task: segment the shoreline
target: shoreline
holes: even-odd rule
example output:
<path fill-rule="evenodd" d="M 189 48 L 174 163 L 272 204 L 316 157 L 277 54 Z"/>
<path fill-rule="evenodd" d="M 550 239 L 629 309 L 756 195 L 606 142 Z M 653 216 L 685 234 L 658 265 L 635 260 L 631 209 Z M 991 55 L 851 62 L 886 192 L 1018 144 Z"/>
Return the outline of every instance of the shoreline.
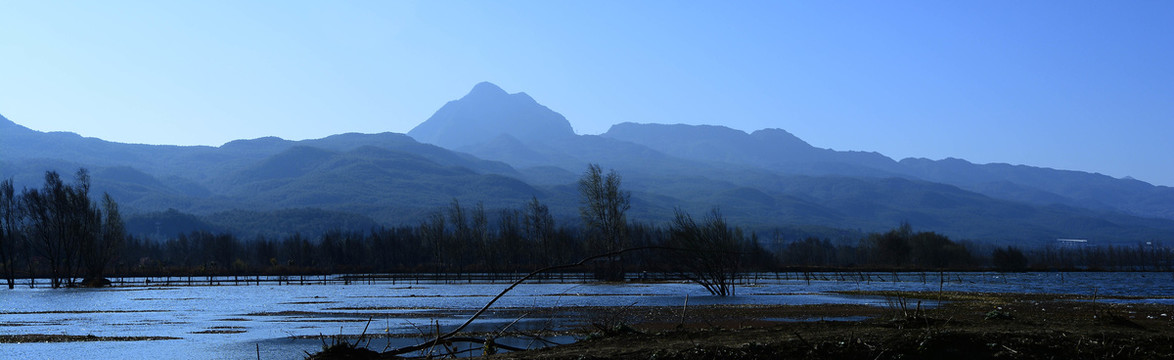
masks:
<path fill-rule="evenodd" d="M 576 343 L 543 349 L 495 355 L 494 359 L 570 359 L 593 358 L 643 359 L 782 358 L 811 359 L 856 358 L 862 359 L 1001 358 L 1017 359 L 1090 358 L 1167 359 L 1174 357 L 1174 305 L 1105 303 L 1093 300 L 1084 295 L 1060 294 L 1029 294 L 874 292 L 863 291 L 852 294 L 890 297 L 890 305 L 856 312 L 841 307 L 820 305 L 745 309 L 734 307 L 712 307 L 708 309 L 692 309 L 697 315 L 681 323 L 646 321 L 632 322 L 627 332 L 591 336 Z M 784 316 L 804 313 L 810 318 L 833 318 L 866 314 L 867 319 L 854 321 L 771 322 L 760 320 L 768 316 Z M 917 302 L 939 302 L 943 304 L 935 307 L 916 306 Z"/>

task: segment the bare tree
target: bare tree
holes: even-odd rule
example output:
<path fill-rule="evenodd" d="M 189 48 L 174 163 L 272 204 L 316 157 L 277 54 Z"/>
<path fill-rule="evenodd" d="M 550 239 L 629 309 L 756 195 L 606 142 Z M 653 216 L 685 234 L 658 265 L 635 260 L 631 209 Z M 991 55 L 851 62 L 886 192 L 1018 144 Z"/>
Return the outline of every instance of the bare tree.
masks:
<path fill-rule="evenodd" d="M 102 201 L 102 211 L 95 214 L 100 220 L 100 229 L 97 235 L 88 237 L 91 241 L 84 243 L 81 250 L 86 272 L 84 283 L 91 286 L 102 286 L 106 284 L 104 277 L 106 266 L 114 259 L 126 236 L 126 231 L 119 212 L 118 205 L 108 193 L 104 193 Z"/>
<path fill-rule="evenodd" d="M 526 242 L 523 227 L 521 223 L 522 211 L 515 209 L 501 209 L 498 216 L 496 241 L 490 250 L 497 262 L 510 268 L 516 268 L 520 265 L 529 265 L 534 263 L 532 256 L 535 252 L 535 247 L 529 246 Z"/>
<path fill-rule="evenodd" d="M 421 222 L 419 229 L 420 238 L 430 246 L 433 253 L 433 261 L 436 265 L 435 272 L 440 272 L 445 265 L 445 254 L 447 250 L 445 236 L 445 215 L 439 212 L 433 212 L 425 220 Z"/>
<path fill-rule="evenodd" d="M 63 200 L 65 205 L 57 208 L 63 221 L 64 229 L 64 235 L 59 239 L 62 243 L 64 257 L 62 263 L 64 267 L 64 280 L 69 287 L 75 285 L 75 279 L 81 267 L 84 256 L 83 251 L 88 250 L 100 234 L 101 213 L 94 205 L 89 196 L 90 188 L 90 179 L 88 170 L 81 168 L 75 174 L 75 184 L 64 186 L 64 198 L 59 200 Z"/>
<path fill-rule="evenodd" d="M 463 272 L 464 268 L 471 263 L 474 257 L 473 230 L 470 225 L 468 213 L 460 204 L 458 199 L 454 198 L 449 206 L 447 219 L 451 225 L 452 229 L 448 237 L 447 251 L 458 272 Z"/>
<path fill-rule="evenodd" d="M 591 253 L 611 253 L 617 251 L 625 246 L 627 225 L 626 212 L 630 207 L 630 192 L 620 190 L 621 176 L 612 169 L 605 177 L 598 164 L 590 164 L 578 183 L 581 197 L 580 214 L 588 240 Z M 623 281 L 624 272 L 618 255 L 605 262 L 602 268 L 598 268 L 595 275 L 597 279 L 612 281 Z"/>
<path fill-rule="evenodd" d="M 489 229 L 489 221 L 482 202 L 478 202 L 472 211 L 470 229 L 471 247 L 469 251 L 480 255 L 480 260 L 485 269 L 491 272 L 497 271 L 496 263 L 499 258 L 492 253 L 493 247 L 491 236 Z"/>
<path fill-rule="evenodd" d="M 740 230 L 730 228 L 716 208 L 699 225 L 690 215 L 677 208 L 675 218 L 670 227 L 669 246 L 679 250 L 670 255 L 677 259 L 674 263 L 680 269 L 683 276 L 707 289 L 711 294 L 719 296 L 731 296 L 734 291 L 734 282 L 740 270 L 740 259 L 743 252 L 743 237 Z"/>
<path fill-rule="evenodd" d="M 554 220 L 547 206 L 540 203 L 536 197 L 532 197 L 532 200 L 526 205 L 523 220 L 526 237 L 529 243 L 535 245 L 540 248 L 541 259 L 544 264 L 548 264 L 559 263 L 563 261 L 561 254 L 555 249 L 554 238 L 555 225 Z"/>
<path fill-rule="evenodd" d="M 52 171 L 46 173 L 43 189 L 26 189 L 21 195 L 29 224 L 28 235 L 31 239 L 31 244 L 49 263 L 52 287 L 74 284 L 74 276 L 79 265 L 83 247 L 87 247 L 94 242 L 99 235 L 101 220 L 100 210 L 93 207 L 89 195 L 90 186 L 88 173 L 84 168 L 77 171 L 75 185 L 66 185 L 57 173 Z"/>
<path fill-rule="evenodd" d="M 30 223 L 28 233 L 32 247 L 48 262 L 50 273 L 51 286 L 55 288 L 61 286 L 61 280 L 64 276 L 64 267 L 62 263 L 66 251 L 62 240 L 67 234 L 63 210 L 67 204 L 65 197 L 65 185 L 61 180 L 59 174 L 51 171 L 46 173 L 45 182 L 42 189 L 25 189 L 21 196 Z"/>
<path fill-rule="evenodd" d="M 15 285 L 15 263 L 17 246 L 23 239 L 23 234 L 21 230 L 23 216 L 19 200 L 16 196 L 12 179 L 0 181 L 0 267 L 9 289 L 13 289 Z"/>

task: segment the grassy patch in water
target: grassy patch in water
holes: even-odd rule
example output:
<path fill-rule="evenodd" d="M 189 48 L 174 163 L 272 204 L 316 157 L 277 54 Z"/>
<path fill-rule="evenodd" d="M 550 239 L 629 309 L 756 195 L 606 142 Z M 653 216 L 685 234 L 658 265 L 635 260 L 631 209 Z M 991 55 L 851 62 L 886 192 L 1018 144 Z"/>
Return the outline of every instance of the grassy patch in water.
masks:
<path fill-rule="evenodd" d="M 247 328 L 239 326 L 214 326 L 204 330 L 191 332 L 191 334 L 234 334 L 245 333 L 247 330 Z"/>
<path fill-rule="evenodd" d="M 146 341 L 169 340 L 181 340 L 182 338 L 166 336 L 106 336 L 84 335 L 64 335 L 34 334 L 21 334 L 19 335 L 0 335 L 0 343 L 18 344 L 23 343 L 49 343 L 72 342 L 120 341 Z"/>
<path fill-rule="evenodd" d="M 52 310 L 48 311 L 24 311 L 4 312 L 0 311 L 0 315 L 24 315 L 47 314 L 94 314 L 117 313 L 156 313 L 171 312 L 171 310 Z"/>

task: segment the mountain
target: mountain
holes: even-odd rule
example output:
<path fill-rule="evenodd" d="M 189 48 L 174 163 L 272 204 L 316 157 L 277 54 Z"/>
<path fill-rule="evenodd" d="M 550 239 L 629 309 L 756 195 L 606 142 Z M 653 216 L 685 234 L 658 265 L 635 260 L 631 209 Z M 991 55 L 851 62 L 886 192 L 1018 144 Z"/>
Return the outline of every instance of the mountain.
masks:
<path fill-rule="evenodd" d="M 32 130 L 16 124 L 0 116 L 0 150 L 6 160 L 15 161 L 28 159 L 61 160 L 98 166 L 132 166 L 150 172 L 167 166 L 169 162 L 183 160 L 176 158 L 185 155 L 202 153 L 214 149 L 209 147 L 190 147 L 147 145 L 114 143 L 94 138 L 86 138 L 74 133 L 64 132 L 50 132 L 46 133 Z"/>
<path fill-rule="evenodd" d="M 408 135 L 419 141 L 453 149 L 459 149 L 485 143 L 505 134 L 524 141 L 537 140 L 556 140 L 573 137 L 575 134 L 569 122 L 561 115 L 538 103 L 528 95 L 524 93 L 509 94 L 496 85 L 487 82 L 483 82 L 474 86 L 470 92 L 460 99 L 447 103 L 428 119 L 410 131 Z"/>
<path fill-rule="evenodd" d="M 710 164 L 671 156 L 640 144 L 594 135 L 576 135 L 566 119 L 523 93 L 509 94 L 495 85 L 484 82 L 476 85 L 465 97 L 447 103 L 431 117 L 407 133 L 416 140 L 475 155 L 479 158 L 507 163 L 523 173 L 522 179 L 534 182 L 548 182 L 553 169 L 562 169 L 554 173 L 580 173 L 589 164 L 594 163 L 623 173 L 628 185 L 635 189 L 656 192 L 664 185 L 666 179 L 693 178 L 699 169 L 712 169 L 717 180 L 736 180 L 742 178 L 741 173 L 759 171 L 755 168 L 733 164 Z"/>
<path fill-rule="evenodd" d="M 912 158 L 899 161 L 905 174 L 927 180 L 951 184 L 997 198 L 1010 199 L 1036 204 L 1059 204 L 1100 210 L 1115 211 L 1145 217 L 1174 219 L 1174 187 L 1156 186 L 1133 179 L 1117 179 L 1106 175 L 1075 171 L 1006 164 L 974 164 L 964 160 L 951 158 L 938 161 Z"/>
<path fill-rule="evenodd" d="M 416 141 L 403 134 L 341 134 L 313 140 L 291 141 L 273 137 L 233 141 L 218 147 L 192 147 L 120 144 L 68 133 L 47 133 L 31 130 L 4 119 L 0 125 L 0 178 L 12 178 L 18 188 L 41 186 L 45 171 L 58 171 L 67 181 L 78 168 L 89 168 L 95 193 L 108 192 L 118 200 L 129 222 L 139 215 L 149 219 L 133 223 L 141 234 L 153 234 L 156 221 L 167 231 L 225 230 L 251 234 L 257 229 L 270 236 L 295 227 L 270 226 L 279 218 L 319 211 L 323 218 L 348 219 L 349 224 L 379 223 L 386 225 L 413 223 L 457 198 L 472 203 L 480 201 L 490 208 L 515 207 L 534 196 L 543 197 L 545 192 L 517 179 L 523 175 L 505 163 L 493 162 Z M 265 222 L 230 221 L 225 214 L 248 214 Z M 204 223 L 168 215 L 156 220 L 169 211 L 195 217 Z M 329 227 L 321 222 L 304 222 L 307 230 Z"/>
<path fill-rule="evenodd" d="M 588 135 L 532 137 L 509 129 L 508 123 L 499 123 L 498 130 L 472 140 L 457 132 L 449 136 L 434 131 L 435 137 L 415 136 L 435 127 L 435 116 L 410 132 L 416 139 L 513 165 L 530 182 L 569 181 L 567 174 L 579 173 L 590 162 L 622 173 L 627 187 L 647 197 L 651 217 L 663 220 L 673 206 L 696 212 L 717 205 L 730 217 L 745 224 L 764 227 L 801 224 L 879 230 L 907 220 L 953 236 L 986 239 L 1029 239 L 1037 243 L 1060 237 L 1085 237 L 1134 241 L 1159 238 L 1172 229 L 1168 209 L 1174 207 L 1174 200 L 1138 201 L 1165 193 L 1168 188 L 1081 172 L 1083 180 L 1063 171 L 1023 166 L 1001 174 L 999 164 L 976 165 L 963 169 L 949 169 L 950 161 L 924 163 L 914 159 L 897 161 L 875 152 L 841 151 L 817 148 L 782 129 L 764 129 L 749 133 L 720 126 L 621 123 L 599 136 Z M 484 127 L 486 117 L 479 111 L 445 112 L 444 125 L 451 129 Z M 464 109 L 493 108 L 470 101 L 474 92 L 445 106 Z M 547 109 L 537 104 L 518 102 L 531 108 L 514 111 L 527 114 Z M 500 102 L 505 92 L 494 91 Z M 993 177 L 979 175 L 993 172 Z"/>
<path fill-rule="evenodd" d="M 995 198 L 1039 205 L 1063 205 L 1101 211 L 1113 211 L 1145 217 L 1174 219 L 1174 188 L 1152 185 L 1132 179 L 1117 179 L 1104 175 L 1009 164 L 975 164 L 959 159 L 936 160 L 909 158 L 897 162 L 877 153 L 833 151 L 814 147 L 782 129 L 766 129 L 748 133 L 720 126 L 667 125 L 622 123 L 614 126 L 601 136 L 632 142 L 681 158 L 701 161 L 750 165 L 773 170 L 784 174 L 883 177 L 901 177 L 951 185 Z"/>
<path fill-rule="evenodd" d="M 282 237 L 298 234 L 310 236 L 334 230 L 350 232 L 365 232 L 378 227 L 378 223 L 366 216 L 348 213 L 309 208 L 296 208 L 264 212 L 256 211 L 232 210 L 201 216 L 180 212 L 174 209 L 163 211 L 138 214 L 126 219 L 126 229 L 129 234 L 143 238 L 159 238 L 200 231 L 215 233 L 231 232 L 246 240 L 259 236 Z"/>
<path fill-rule="evenodd" d="M 642 145 L 676 157 L 710 162 L 740 164 L 765 168 L 789 174 L 816 175 L 894 176 L 898 163 L 878 153 L 854 152 L 842 152 L 814 147 L 783 129 L 763 129 L 750 134 L 722 126 L 702 125 L 696 126 L 679 124 L 675 125 L 622 123 L 613 126 L 601 136 Z"/>
<path fill-rule="evenodd" d="M 575 181 L 591 162 L 621 173 L 624 188 L 632 192 L 631 221 L 663 225 L 678 208 L 698 215 L 718 206 L 730 222 L 768 236 L 781 228 L 810 230 L 784 234 L 851 234 L 886 230 L 904 222 L 956 238 L 994 243 L 1045 244 L 1059 238 L 1087 238 L 1096 243 L 1126 244 L 1174 238 L 1174 199 L 1169 188 L 1094 174 L 1006 164 L 973 164 L 964 160 L 891 159 L 875 152 L 838 151 L 815 147 L 781 128 L 750 132 L 708 125 L 617 124 L 603 135 L 576 135 L 567 119 L 523 93 L 509 94 L 491 83 L 480 83 L 462 98 L 449 102 L 409 133 L 343 134 L 296 142 L 273 137 L 233 141 L 220 146 L 163 146 L 114 143 L 70 133 L 46 133 L 32 130 L 0 117 L 0 178 L 12 178 L 19 186 L 39 186 L 46 170 L 57 170 L 67 177 L 80 167 L 90 168 L 95 192 L 109 191 L 122 205 L 132 231 L 145 235 L 200 230 L 276 236 L 298 233 L 309 235 L 335 228 L 356 232 L 377 225 L 414 225 L 457 200 L 465 204 L 483 203 L 487 210 L 517 208 L 534 196 L 547 205 L 559 223 L 577 223 L 578 192 Z"/>
<path fill-rule="evenodd" d="M 345 152 L 338 152 L 305 146 L 297 146 L 226 176 L 225 196 L 250 200 L 253 209 L 268 210 L 308 207 L 370 215 L 377 219 L 414 219 L 426 212 L 447 206 L 453 198 L 484 202 L 490 208 L 520 206 L 525 199 L 543 194 L 540 190 L 513 178 L 494 174 L 480 173 L 465 167 L 436 162 L 418 154 L 371 146 L 365 146 Z"/>

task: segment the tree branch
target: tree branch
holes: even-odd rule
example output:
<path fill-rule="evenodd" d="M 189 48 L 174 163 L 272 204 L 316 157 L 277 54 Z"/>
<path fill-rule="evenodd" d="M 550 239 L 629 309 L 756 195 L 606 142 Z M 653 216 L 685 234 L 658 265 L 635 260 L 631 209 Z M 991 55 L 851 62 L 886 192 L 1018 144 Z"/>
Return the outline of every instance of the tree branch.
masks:
<path fill-rule="evenodd" d="M 433 347 L 439 344 L 458 340 L 466 342 L 477 342 L 467 340 L 470 338 L 454 338 L 454 336 L 464 329 L 491 307 L 494 303 L 514 288 L 529 279 L 539 274 L 551 271 L 581 266 L 593 260 L 621 255 L 621 254 L 634 251 L 659 249 L 666 250 L 683 250 L 672 248 L 653 246 L 629 248 L 603 254 L 596 255 L 581 259 L 578 262 L 551 266 L 536 270 L 517 280 L 498 294 L 493 298 L 461 325 L 449 332 L 438 336 L 431 340 L 420 344 L 396 349 L 383 353 L 386 355 L 398 355 L 405 354 Z"/>

